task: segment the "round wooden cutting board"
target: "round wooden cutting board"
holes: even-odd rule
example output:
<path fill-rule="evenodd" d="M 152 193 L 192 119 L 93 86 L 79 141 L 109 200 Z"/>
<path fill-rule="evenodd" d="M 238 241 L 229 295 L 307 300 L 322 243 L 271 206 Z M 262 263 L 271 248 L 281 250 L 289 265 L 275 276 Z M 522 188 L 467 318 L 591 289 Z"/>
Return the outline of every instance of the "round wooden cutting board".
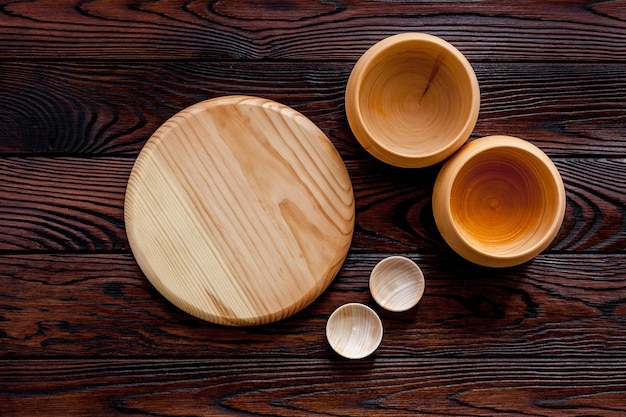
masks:
<path fill-rule="evenodd" d="M 342 266 L 352 239 L 355 212 L 352 185 L 340 155 L 322 131 L 303 115 L 288 107 L 266 99 L 244 96 L 227 96 L 198 103 L 173 116 L 156 131 L 139 154 L 131 173 L 125 197 L 124 216 L 130 247 L 142 271 L 161 294 L 184 311 L 210 322 L 237 326 L 262 324 L 285 318 L 307 306 L 325 290 Z"/>

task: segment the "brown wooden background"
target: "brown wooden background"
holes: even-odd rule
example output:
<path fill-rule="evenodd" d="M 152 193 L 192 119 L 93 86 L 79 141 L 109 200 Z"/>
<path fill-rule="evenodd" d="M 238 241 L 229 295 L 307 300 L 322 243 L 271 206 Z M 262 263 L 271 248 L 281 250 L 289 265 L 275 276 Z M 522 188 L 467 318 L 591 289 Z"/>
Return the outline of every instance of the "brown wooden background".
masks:
<path fill-rule="evenodd" d="M 626 1 L 376 1 L 324 0 L 256 1 L 0 0 L 0 416 L 76 415 L 191 416 L 218 415 L 414 415 L 487 416 L 518 415 L 625 415 L 626 407 Z M 346 263 L 329 289 L 306 310 L 279 323 L 251 328 L 227 328 L 201 322 L 169 305 L 147 282 L 130 253 L 123 224 L 123 198 L 132 163 L 150 134 L 172 114 L 198 101 L 226 94 L 255 94 L 290 105 L 317 123 L 339 149 L 353 180 L 357 207 L 355 238 Z M 352 65 L 369 46 L 386 36 L 407 31 L 430 32 L 456 45 L 473 64 L 481 86 L 482 108 L 473 138 L 491 134 L 512 134 L 532 141 L 551 155 L 565 180 L 568 206 L 564 225 L 549 251 L 523 266 L 499 270 L 477 267 L 458 258 L 445 245 L 433 224 L 430 195 L 439 166 L 420 170 L 395 169 L 378 162 L 363 151 L 349 131 L 342 98 Z M 346 361 L 332 353 L 323 335 L 327 316 L 345 302 L 366 302 L 382 314 L 386 334 L 378 351 L 367 360 Z M 403 254 L 420 263 L 428 280 L 425 296 L 417 309 L 401 315 L 385 314 L 371 300 L 366 281 L 375 263 L 390 254 Z"/>

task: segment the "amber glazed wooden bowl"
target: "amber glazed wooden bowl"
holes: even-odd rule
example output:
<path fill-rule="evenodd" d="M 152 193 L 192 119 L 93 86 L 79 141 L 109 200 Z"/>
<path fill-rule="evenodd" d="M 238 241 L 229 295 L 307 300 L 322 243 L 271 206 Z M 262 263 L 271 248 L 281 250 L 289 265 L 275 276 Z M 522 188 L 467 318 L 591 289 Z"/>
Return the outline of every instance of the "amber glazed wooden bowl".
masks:
<path fill-rule="evenodd" d="M 444 164 L 435 182 L 432 200 L 434 218 L 441 234 L 450 247 L 463 257 L 478 264 L 491 267 L 505 267 L 521 264 L 531 259 L 546 249 L 558 233 L 564 217 L 566 202 L 564 186 L 558 170 L 546 154 L 534 145 L 521 139 L 507 136 L 490 136 L 470 142 Z"/>
<path fill-rule="evenodd" d="M 404 33 L 384 39 L 365 52 L 353 68 L 346 89 L 345 101 L 347 118 L 354 135 L 364 148 L 378 159 L 396 166 L 412 168 L 429 166 L 439 162 L 453 154 L 469 137 L 476 123 L 480 105 L 480 94 L 478 82 L 470 63 L 454 46 L 435 36 L 418 33 Z"/>

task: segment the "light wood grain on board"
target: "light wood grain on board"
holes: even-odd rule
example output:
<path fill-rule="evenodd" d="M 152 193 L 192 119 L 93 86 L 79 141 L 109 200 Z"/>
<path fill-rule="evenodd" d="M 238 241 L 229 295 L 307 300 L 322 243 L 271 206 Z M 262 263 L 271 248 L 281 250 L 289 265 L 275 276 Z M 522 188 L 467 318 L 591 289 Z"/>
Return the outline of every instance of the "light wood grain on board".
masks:
<path fill-rule="evenodd" d="M 174 116 L 155 132 L 138 157 L 130 177 L 125 205 L 125 219 L 130 246 L 142 270 L 161 293 L 181 309 L 197 317 L 220 324 L 249 325 L 271 322 L 293 314 L 312 302 L 330 283 L 343 263 L 351 241 L 354 222 L 354 200 L 350 178 L 338 153 L 326 136 L 309 120 L 290 108 L 269 100 L 243 96 L 230 96 L 198 103 Z"/>

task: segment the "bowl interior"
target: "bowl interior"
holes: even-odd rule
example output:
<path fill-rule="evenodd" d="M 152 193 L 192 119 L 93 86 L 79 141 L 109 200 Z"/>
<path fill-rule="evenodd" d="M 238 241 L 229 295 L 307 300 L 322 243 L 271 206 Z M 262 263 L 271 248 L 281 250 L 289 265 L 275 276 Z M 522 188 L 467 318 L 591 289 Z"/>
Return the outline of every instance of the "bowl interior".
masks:
<path fill-rule="evenodd" d="M 356 303 L 350 303 L 341 306 L 332 313 L 328 320 L 326 328 L 326 333 L 328 341 L 332 348 L 339 354 L 347 358 L 354 359 L 358 359 L 366 357 L 375 351 L 379 345 L 382 339 L 383 331 L 382 322 L 376 313 L 370 308 L 362 304 Z"/>
<path fill-rule="evenodd" d="M 457 174 L 451 188 L 450 205 L 451 215 L 462 238 L 479 251 L 498 257 L 515 256 L 532 250 L 544 241 L 547 235 L 551 234 L 560 211 L 560 193 L 558 183 L 544 161 L 528 151 L 513 147 L 496 147 L 484 151 L 475 155 L 464 164 Z"/>
<path fill-rule="evenodd" d="M 473 82 L 469 72 L 474 73 L 468 63 L 462 62 L 456 54 L 439 43 L 418 39 L 407 39 L 382 49 L 372 59 L 365 71 L 359 93 L 359 106 L 364 124 L 373 138 L 382 146 L 394 153 L 410 156 L 421 156 L 436 153 L 451 145 L 451 141 L 464 134 L 467 129 L 469 115 L 473 113 L 474 99 Z"/>
<path fill-rule="evenodd" d="M 405 311 L 411 308 L 417 304 L 421 298 L 424 292 L 425 283 L 423 274 L 418 265 L 408 258 L 400 256 L 393 256 L 384 259 L 375 266 L 371 273 L 369 282 L 370 290 L 375 301 L 382 307 L 390 311 L 399 312 Z"/>

